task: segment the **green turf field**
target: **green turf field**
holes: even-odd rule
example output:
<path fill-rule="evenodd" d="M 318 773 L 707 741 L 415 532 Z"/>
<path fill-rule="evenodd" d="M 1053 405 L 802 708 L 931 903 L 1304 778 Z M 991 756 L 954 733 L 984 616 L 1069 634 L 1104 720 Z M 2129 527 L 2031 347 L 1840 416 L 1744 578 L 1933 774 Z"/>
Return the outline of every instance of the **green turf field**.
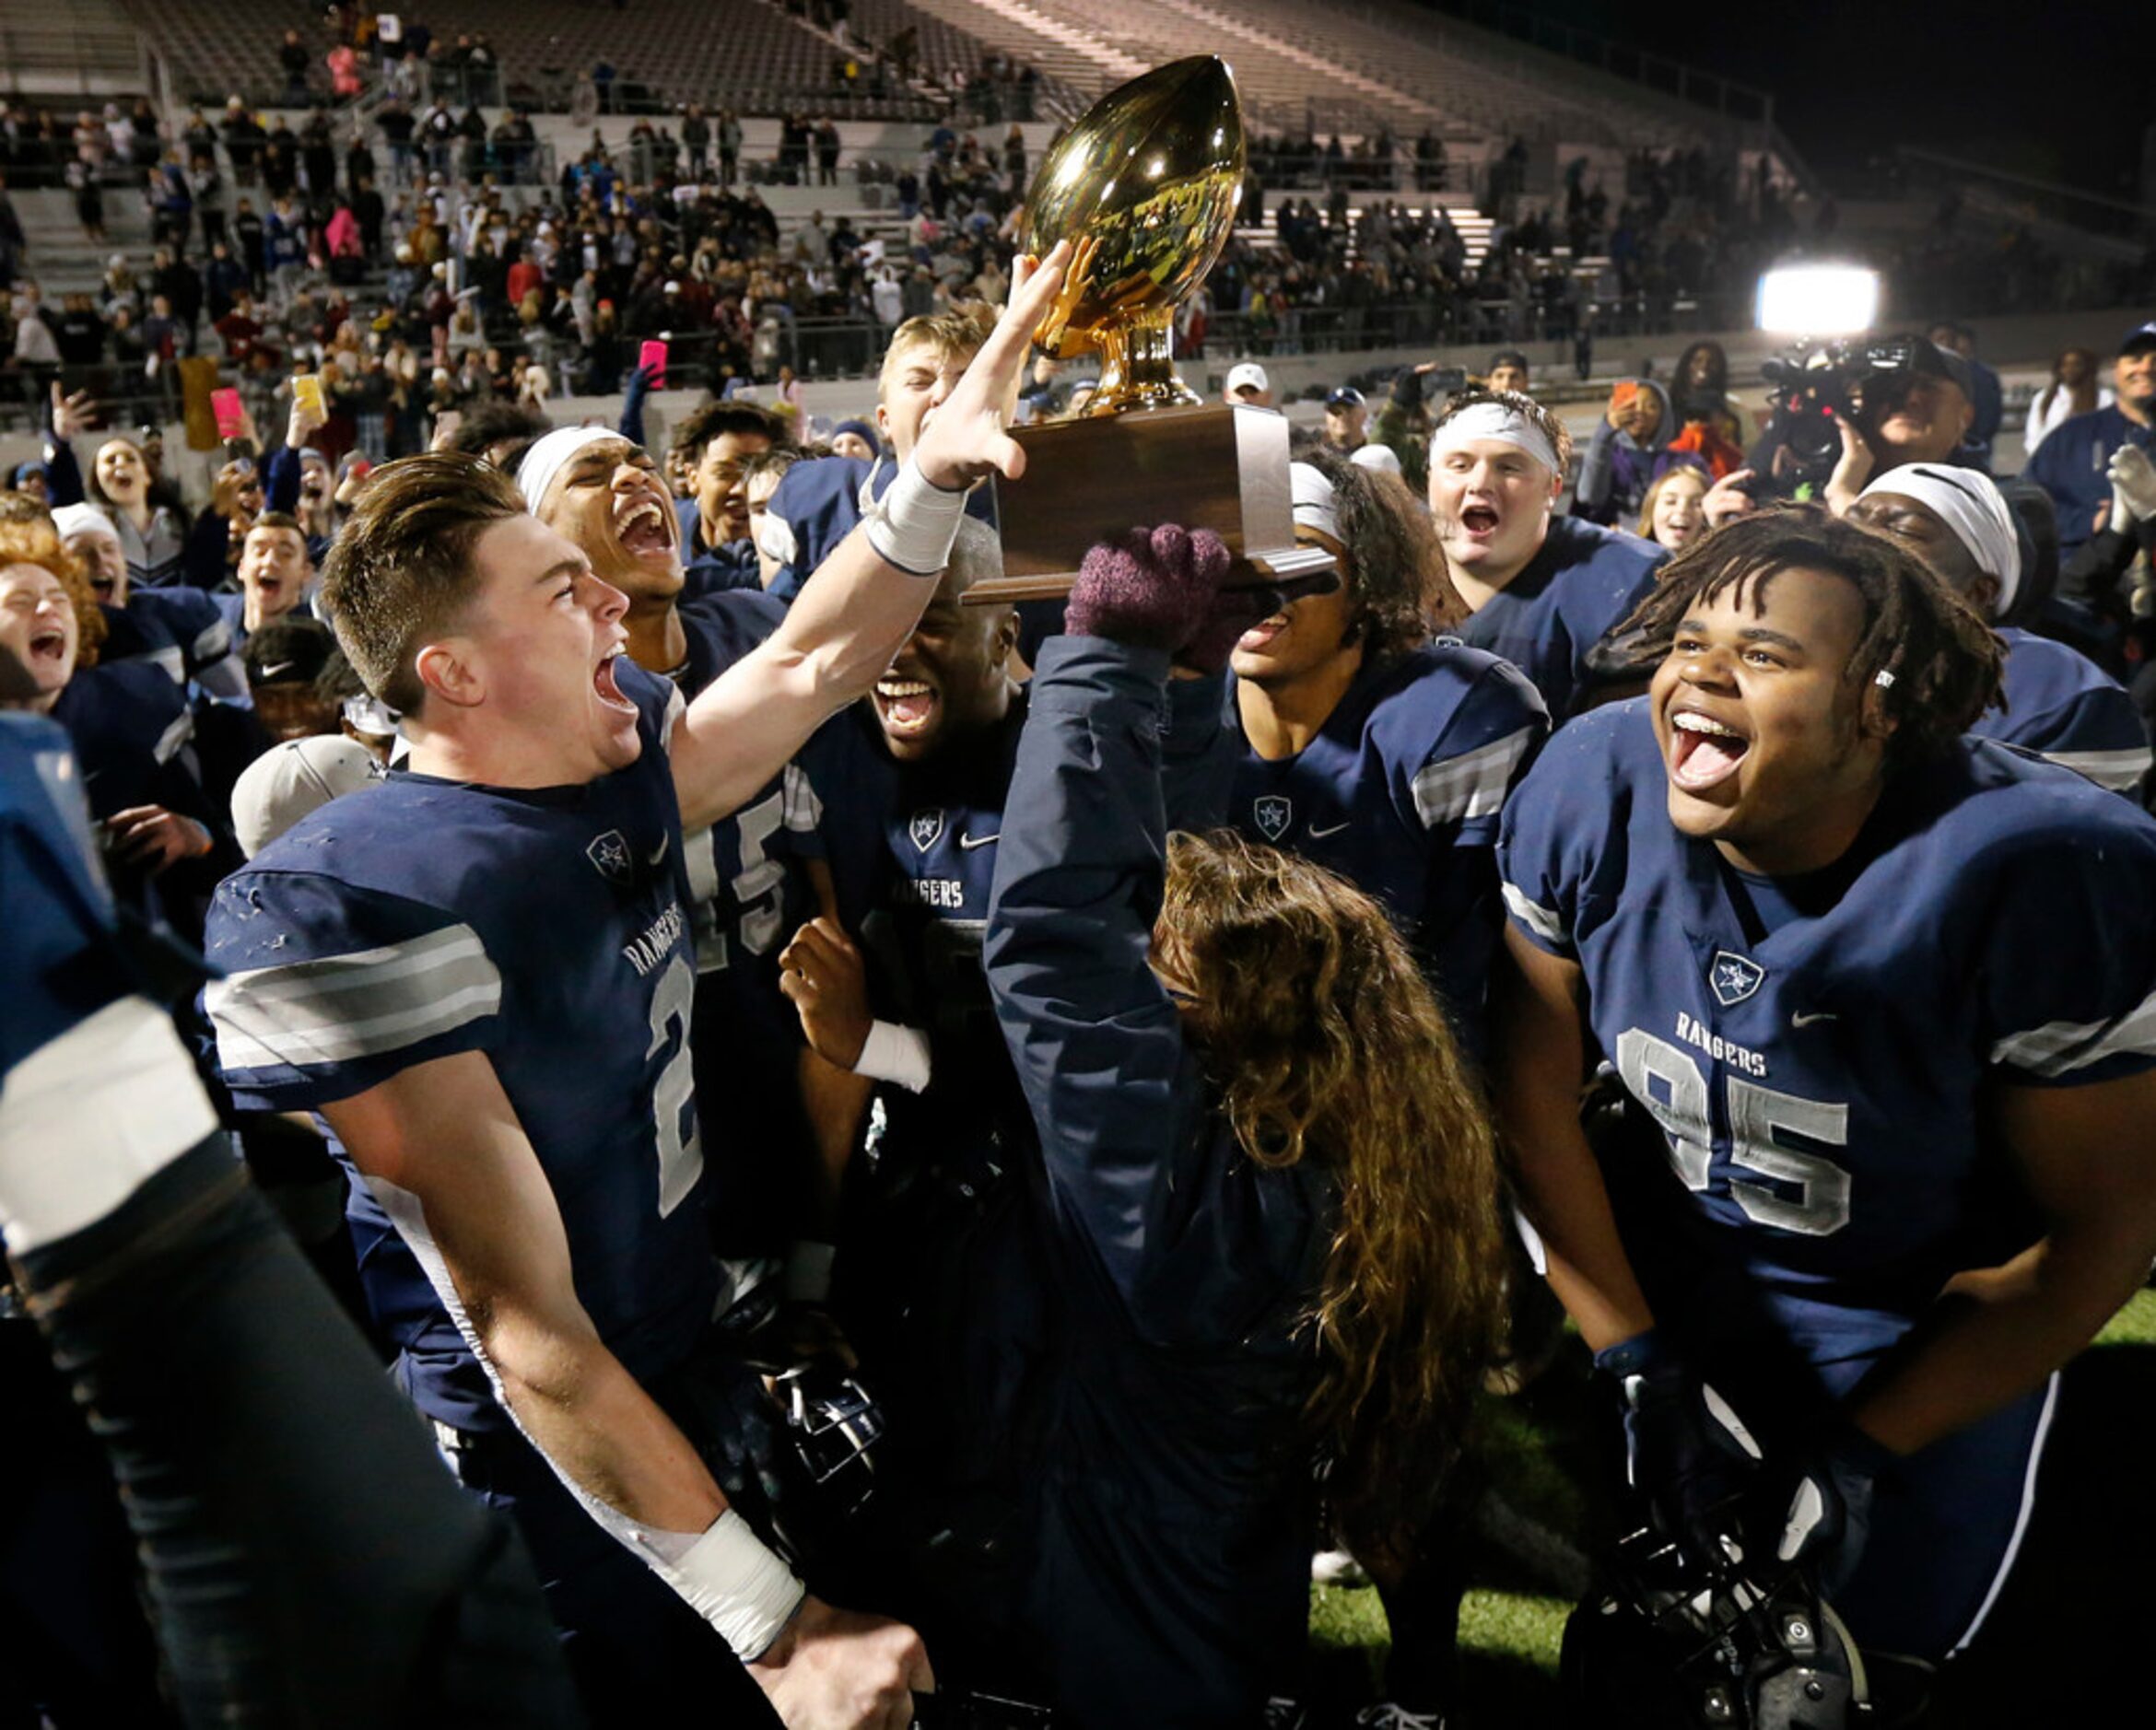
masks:
<path fill-rule="evenodd" d="M 2036 1518 L 2011 1582 L 1986 1628 L 1990 1638 L 1972 1654 L 1954 1725 L 1997 1727 L 2080 1723 L 2147 1723 L 2156 1718 L 2135 1663 L 2156 1607 L 2149 1561 L 2156 1553 L 2156 1477 L 2145 1469 L 2156 1419 L 2156 1291 L 2143 1291 L 2119 1314 L 2068 1374 L 2046 1456 Z M 1469 1730 L 1557 1730 L 1564 1722 L 1554 1681 L 1561 1634 L 1573 1596 L 1555 1590 L 1563 1556 L 1519 1555 L 1494 1538 L 1486 1525 L 1478 1535 L 1476 1585 L 1462 1608 L 1462 1715 Z M 1521 1398 L 1493 1402 L 1484 1420 L 1493 1491 L 1517 1520 L 1564 1542 L 1581 1543 L 1581 1492 L 1563 1461 L 1564 1437 L 1588 1414 L 1579 1387 L 1581 1355 L 1567 1355 Z M 1311 1624 L 1317 1693 L 1339 1723 L 1377 1682 L 1390 1636 L 1375 1590 L 1312 1587 Z M 2121 1698 L 2143 1702 L 2126 1718 L 2113 1715 Z M 2084 1699 L 2095 1716 L 2075 1717 L 2074 1694 Z"/>

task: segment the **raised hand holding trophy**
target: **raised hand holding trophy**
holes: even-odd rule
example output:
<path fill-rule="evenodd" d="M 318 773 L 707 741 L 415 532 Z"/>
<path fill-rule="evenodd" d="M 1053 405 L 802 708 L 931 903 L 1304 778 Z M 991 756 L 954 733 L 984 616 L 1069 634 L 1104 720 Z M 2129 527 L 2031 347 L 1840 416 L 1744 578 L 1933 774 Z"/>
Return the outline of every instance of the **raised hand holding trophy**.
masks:
<path fill-rule="evenodd" d="M 1042 255 L 1067 237 L 1076 250 L 1059 296 L 1035 333 L 1036 345 L 1060 358 L 1098 352 L 1101 380 L 1084 416 L 1013 429 L 1028 456 L 1023 479 L 997 483 L 1005 575 L 975 584 L 967 600 L 979 603 L 1064 595 L 1092 544 L 1137 524 L 1211 528 L 1260 576 L 1277 580 L 1330 570 L 1330 555 L 1295 542 L 1288 468 L 1288 422 L 1269 409 L 1202 403 L 1173 370 L 1171 326 L 1176 308 L 1209 273 L 1234 226 L 1245 169 L 1244 135 L 1234 76 L 1218 57 L 1196 56 L 1158 68 L 1106 94 L 1043 159 L 1027 195 L 1022 251 Z"/>

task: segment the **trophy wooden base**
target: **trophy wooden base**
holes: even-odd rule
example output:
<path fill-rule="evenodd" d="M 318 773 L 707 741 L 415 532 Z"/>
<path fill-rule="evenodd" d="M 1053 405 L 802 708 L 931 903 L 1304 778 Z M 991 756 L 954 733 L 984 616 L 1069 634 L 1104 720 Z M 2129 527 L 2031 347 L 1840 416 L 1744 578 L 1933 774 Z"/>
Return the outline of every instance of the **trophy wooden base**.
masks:
<path fill-rule="evenodd" d="M 1172 522 L 1189 529 L 1209 528 L 1255 570 L 1241 573 L 1250 583 L 1316 574 L 1332 568 L 1332 555 L 1295 540 L 1290 487 L 1288 422 L 1274 411 L 1248 406 L 1216 404 L 1154 409 L 1013 428 L 1012 436 L 1027 454 L 1022 479 L 995 482 L 1005 574 L 974 584 L 964 598 L 970 605 L 1066 596 L 1086 552 L 1102 540 L 1130 528 Z"/>

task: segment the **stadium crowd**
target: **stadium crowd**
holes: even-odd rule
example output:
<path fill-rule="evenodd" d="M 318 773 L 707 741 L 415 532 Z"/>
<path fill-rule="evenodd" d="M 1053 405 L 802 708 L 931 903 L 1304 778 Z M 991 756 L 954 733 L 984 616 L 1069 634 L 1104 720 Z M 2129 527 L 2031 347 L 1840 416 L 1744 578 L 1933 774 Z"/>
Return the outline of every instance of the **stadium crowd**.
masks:
<path fill-rule="evenodd" d="M 1414 343 L 1488 338 L 1473 378 L 1429 361 L 1336 380 L 1287 443 L 1295 539 L 1322 567 L 1283 577 L 1189 522 L 1106 523 L 1062 595 L 1004 598 L 1003 512 L 1066 477 L 1011 427 L 1081 417 L 1099 378 L 1031 348 L 1074 255 L 1016 251 L 1025 139 L 940 125 L 888 181 L 902 238 L 773 217 L 723 111 L 545 163 L 529 122 L 411 92 L 369 124 L 83 115 L 71 148 L 139 170 L 157 240 L 54 307 L 24 276 L 0 307 L 0 354 L 44 447 L 0 480 L 0 851 L 10 1000 L 0 1015 L 0 1359 L 20 1461 L 0 1547 L 0 1720 L 36 1723 L 648 1724 L 694 1706 L 723 1723 L 902 1726 L 932 1691 L 947 1724 L 1313 1725 L 1304 1654 L 1312 1572 L 1373 1578 L 1395 1635 L 1372 1730 L 1459 1724 L 1458 1624 L 1490 1400 L 1549 1376 L 1592 1384 L 1602 1445 L 1588 1489 L 1620 1581 L 1576 1623 L 1582 1722 L 1683 1723 L 1701 1675 L 1869 1682 L 1880 1725 L 1959 1724 L 2027 1528 L 2063 1367 L 2144 1281 L 2156 1253 L 2156 317 L 2059 359 L 2010 474 L 2002 386 L 1959 321 L 1874 335 L 1842 357 L 1832 414 L 1793 397 L 1749 425 L 1717 344 L 1690 343 L 1669 375 L 1618 380 L 1582 445 L 1538 393 L 1524 339 L 1591 341 L 1600 308 L 1745 291 L 1799 217 L 1705 153 L 1636 156 L 1620 190 L 1571 171 L 1553 206 L 1503 222 L 1478 270 L 1443 213 L 1263 189 L 1273 242 L 1232 244 L 1177 328 L 1182 355 L 1229 358 L 1222 401 L 1245 417 L 1283 410 L 1266 363 L 1415 307 Z M 109 425 L 111 368 L 152 373 L 220 363 L 211 487 L 190 497 L 155 424 Z M 2032 248 L 1956 298 L 1938 284 L 1995 247 L 1948 226 L 1907 242 L 1894 302 L 1983 311 L 2054 289 Z M 809 415 L 798 389 L 824 321 L 865 343 L 850 418 Z M 776 171 L 834 182 L 837 129 L 794 118 Z M 1353 163 L 1349 152 L 1270 140 L 1260 164 Z M 0 279 L 37 269 L 0 198 Z M 688 387 L 699 405 L 650 439 L 651 393 Z M 1431 136 L 1402 152 L 1426 191 L 1448 173 Z M 62 129 L 10 111 L 6 149 Z"/>

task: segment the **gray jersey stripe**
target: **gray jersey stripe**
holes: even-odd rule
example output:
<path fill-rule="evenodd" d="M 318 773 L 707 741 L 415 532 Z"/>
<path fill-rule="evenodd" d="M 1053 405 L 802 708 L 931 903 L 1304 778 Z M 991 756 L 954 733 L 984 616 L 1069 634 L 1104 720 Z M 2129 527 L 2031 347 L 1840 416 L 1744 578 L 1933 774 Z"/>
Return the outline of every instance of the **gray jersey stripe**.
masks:
<path fill-rule="evenodd" d="M 1530 931 L 1546 941 L 1569 946 L 1569 936 L 1560 915 L 1533 902 L 1522 892 L 1509 883 L 1500 884 L 1505 903 L 1514 918 Z"/>
<path fill-rule="evenodd" d="M 187 709 L 172 721 L 160 736 L 154 750 L 155 758 L 160 764 L 169 763 L 192 739 L 193 721 L 192 710 Z"/>
<path fill-rule="evenodd" d="M 2053 1079 L 2111 1058 L 2128 1054 L 2156 1056 L 2156 991 L 2135 1008 L 2114 1021 L 2081 1023 L 2056 1022 L 2001 1040 L 1994 1046 L 1992 1062 L 2009 1065 Z"/>
<path fill-rule="evenodd" d="M 2045 760 L 2072 770 L 2108 790 L 2130 790 L 2151 767 L 2151 751 L 2147 747 L 2095 752 L 2063 752 L 2044 754 Z"/>
<path fill-rule="evenodd" d="M 1412 789 L 1417 814 L 1427 828 L 1492 815 L 1501 809 L 1513 772 L 1533 742 L 1536 730 L 1528 728 L 1449 759 L 1426 764 L 1415 776 Z"/>
<path fill-rule="evenodd" d="M 475 932 L 460 924 L 403 943 L 352 954 L 238 973 L 208 988 L 205 1000 L 217 1030 L 219 1060 L 228 1069 L 250 1069 L 271 1063 L 302 1066 L 381 1055 L 422 1041 L 497 1011 L 501 997 L 500 976 Z"/>

